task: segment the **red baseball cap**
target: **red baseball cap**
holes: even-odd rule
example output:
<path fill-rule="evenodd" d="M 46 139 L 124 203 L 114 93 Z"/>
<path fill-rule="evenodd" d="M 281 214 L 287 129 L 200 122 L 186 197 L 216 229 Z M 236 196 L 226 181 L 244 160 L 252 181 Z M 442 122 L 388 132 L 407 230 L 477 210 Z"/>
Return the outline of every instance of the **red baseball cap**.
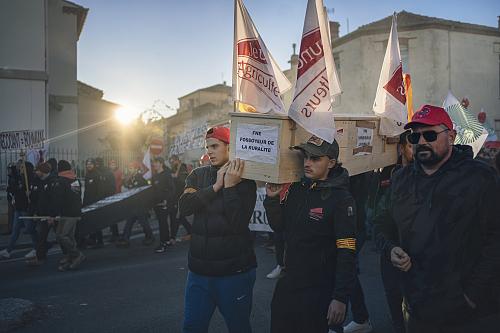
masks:
<path fill-rule="evenodd" d="M 444 108 L 430 105 L 423 105 L 413 116 L 410 122 L 405 125 L 404 129 L 409 129 L 417 125 L 426 125 L 430 126 L 441 125 L 445 125 L 448 129 L 453 130 L 453 123 L 450 117 Z"/>
<path fill-rule="evenodd" d="M 207 131 L 205 139 L 214 138 L 219 140 L 227 144 L 229 144 L 230 140 L 230 132 L 229 128 L 221 126 L 217 127 L 213 127 L 211 128 Z"/>

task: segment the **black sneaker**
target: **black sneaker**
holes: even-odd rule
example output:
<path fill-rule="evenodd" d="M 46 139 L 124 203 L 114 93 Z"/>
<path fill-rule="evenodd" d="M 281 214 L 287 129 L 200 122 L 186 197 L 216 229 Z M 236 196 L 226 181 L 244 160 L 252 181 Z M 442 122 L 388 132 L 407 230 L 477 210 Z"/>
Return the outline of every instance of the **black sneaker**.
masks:
<path fill-rule="evenodd" d="M 163 242 L 155 249 L 155 253 L 163 253 L 167 251 L 167 244 L 164 242 Z"/>

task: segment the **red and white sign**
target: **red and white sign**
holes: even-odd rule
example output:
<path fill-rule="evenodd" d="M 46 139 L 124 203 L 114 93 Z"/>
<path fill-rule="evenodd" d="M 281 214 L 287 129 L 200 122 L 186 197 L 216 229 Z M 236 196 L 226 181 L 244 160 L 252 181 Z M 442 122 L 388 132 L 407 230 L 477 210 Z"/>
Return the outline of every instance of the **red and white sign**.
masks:
<path fill-rule="evenodd" d="M 150 151 L 152 155 L 158 155 L 162 153 L 164 148 L 164 144 L 162 139 L 158 138 L 155 138 L 151 140 L 150 147 Z"/>
<path fill-rule="evenodd" d="M 395 12 L 392 19 L 392 24 L 386 51 L 380 75 L 377 91 L 373 107 L 373 111 L 382 117 L 379 131 L 381 135 L 395 136 L 401 134 L 404 130 L 404 126 L 408 120 L 406 104 L 406 96 L 399 45 L 397 30 L 397 18 Z"/>
<path fill-rule="evenodd" d="M 322 0 L 309 0 L 307 7 L 300 49 L 296 83 L 294 97 L 289 112 L 290 117 L 312 134 L 330 143 L 335 139 L 335 129 L 332 105 L 335 97 L 341 93 L 341 89 L 334 63 L 327 21 L 327 17 Z"/>
<path fill-rule="evenodd" d="M 252 110 L 252 112 L 266 113 L 271 112 L 286 113 L 281 96 L 287 90 L 292 86 L 277 64 L 267 49 L 245 7 L 242 0 L 235 0 L 235 25 L 234 48 L 233 71 L 233 97 L 235 101 L 243 104 L 247 107 L 238 109 L 245 110 Z"/>

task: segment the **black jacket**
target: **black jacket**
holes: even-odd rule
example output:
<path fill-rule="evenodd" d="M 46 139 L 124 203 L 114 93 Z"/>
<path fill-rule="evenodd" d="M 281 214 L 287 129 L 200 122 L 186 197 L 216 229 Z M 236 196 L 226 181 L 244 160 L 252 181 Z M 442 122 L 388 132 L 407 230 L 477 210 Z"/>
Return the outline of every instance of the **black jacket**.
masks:
<path fill-rule="evenodd" d="M 177 205 L 177 203 L 183 193 L 184 189 L 185 182 L 188 175 L 188 173 L 186 164 L 182 163 L 178 166 L 179 171 L 177 175 L 177 177 L 173 177 L 174 184 L 175 188 L 175 194 L 174 199 L 175 205 Z M 178 171 L 176 170 L 172 170 L 172 173 L 176 173 Z"/>
<path fill-rule="evenodd" d="M 87 171 L 84 181 L 85 185 L 83 200 L 83 206 L 87 206 L 92 204 L 98 201 L 104 197 L 101 189 L 102 185 L 100 184 L 102 180 L 98 171 L 96 169 L 91 171 Z"/>
<path fill-rule="evenodd" d="M 392 219 L 397 227 L 398 239 L 396 243 L 390 241 L 390 232 L 382 226 L 381 232 L 387 236 L 384 248 L 387 257 L 395 245 L 401 246 L 411 257 L 412 267 L 403 277 L 404 294 L 414 315 L 424 320 L 445 322 L 449 321 L 468 320 L 471 316 L 484 315 L 496 310 L 494 303 L 497 293 L 494 287 L 500 278 L 500 206 L 498 202 L 500 195 L 499 180 L 490 167 L 472 158 L 471 147 L 456 145 L 450 158 L 435 174 L 429 176 L 424 173 L 417 162 L 396 172 L 393 177 L 389 201 L 385 213 L 377 217 L 385 220 Z M 474 312 L 465 302 L 464 293 L 478 306 Z M 391 223 L 384 223 L 390 229 Z"/>
<path fill-rule="evenodd" d="M 184 193 L 179 200 L 179 208 L 181 215 L 190 215 L 194 213 L 194 219 L 188 259 L 189 269 L 194 273 L 207 276 L 222 276 L 235 274 L 247 271 L 252 268 L 256 267 L 256 258 L 254 253 L 252 236 L 248 227 L 256 202 L 256 185 L 254 181 L 244 180 L 234 187 L 222 189 L 216 193 L 211 186 L 216 183 L 217 168 L 210 166 L 204 166 L 194 170 L 186 179 L 186 187 L 197 191 L 193 193 Z"/>
<path fill-rule="evenodd" d="M 100 196 L 99 200 L 113 195 L 114 194 L 116 189 L 115 182 L 115 178 L 113 172 L 107 167 L 102 167 L 97 169 L 99 180 L 98 185 L 99 183 L 99 196 Z"/>
<path fill-rule="evenodd" d="M 50 191 L 49 206 L 49 216 L 56 217 L 56 216 L 65 217 L 81 217 L 81 210 L 82 206 L 81 197 L 81 186 L 80 182 L 72 172 L 61 173 L 54 181 Z"/>
<path fill-rule="evenodd" d="M 54 184 L 54 180 L 57 178 L 49 174 L 47 178 L 43 179 L 35 177 L 32 183 L 30 194 L 30 215 L 45 216 L 49 216 L 50 192 Z"/>
<path fill-rule="evenodd" d="M 7 191 L 10 196 L 14 199 L 14 206 L 17 211 L 23 211 L 27 212 L 29 209 L 29 203 L 28 196 L 26 192 L 26 181 L 23 174 L 19 174 L 12 178 L 12 180 L 9 184 Z M 29 174 L 28 179 L 28 188 L 30 188 L 33 181 L 33 178 L 31 174 Z"/>
<path fill-rule="evenodd" d="M 279 232 L 284 232 L 285 244 L 285 260 L 286 274 L 285 279 L 290 279 L 296 289 L 313 286 L 323 288 L 327 291 L 332 291 L 332 297 L 345 303 L 354 286 L 356 273 L 355 266 L 355 235 L 356 221 L 355 202 L 349 191 L 349 178 L 347 170 L 339 166 L 331 171 L 328 180 L 312 182 L 306 179 L 292 184 L 280 205 L 279 199 L 266 197 L 264 204 L 270 224 L 273 230 Z"/>
<path fill-rule="evenodd" d="M 152 185 L 153 187 L 155 204 L 161 204 L 165 202 L 168 204 L 175 200 L 175 190 L 173 178 L 172 178 L 170 169 L 166 168 L 163 172 L 159 173 L 155 173 L 152 177 Z"/>

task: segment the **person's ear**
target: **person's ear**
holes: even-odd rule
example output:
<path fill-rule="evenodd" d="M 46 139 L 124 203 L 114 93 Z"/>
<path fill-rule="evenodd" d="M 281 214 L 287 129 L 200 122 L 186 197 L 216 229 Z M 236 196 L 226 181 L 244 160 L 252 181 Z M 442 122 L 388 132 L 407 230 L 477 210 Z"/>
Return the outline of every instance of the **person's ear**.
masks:
<path fill-rule="evenodd" d="M 449 144 L 452 145 L 454 144 L 456 136 L 457 135 L 456 130 L 452 129 L 450 131 L 449 129 L 449 134 L 448 136 L 449 140 Z"/>
<path fill-rule="evenodd" d="M 330 159 L 328 164 L 328 168 L 331 169 L 335 167 L 336 163 L 336 159 Z"/>

